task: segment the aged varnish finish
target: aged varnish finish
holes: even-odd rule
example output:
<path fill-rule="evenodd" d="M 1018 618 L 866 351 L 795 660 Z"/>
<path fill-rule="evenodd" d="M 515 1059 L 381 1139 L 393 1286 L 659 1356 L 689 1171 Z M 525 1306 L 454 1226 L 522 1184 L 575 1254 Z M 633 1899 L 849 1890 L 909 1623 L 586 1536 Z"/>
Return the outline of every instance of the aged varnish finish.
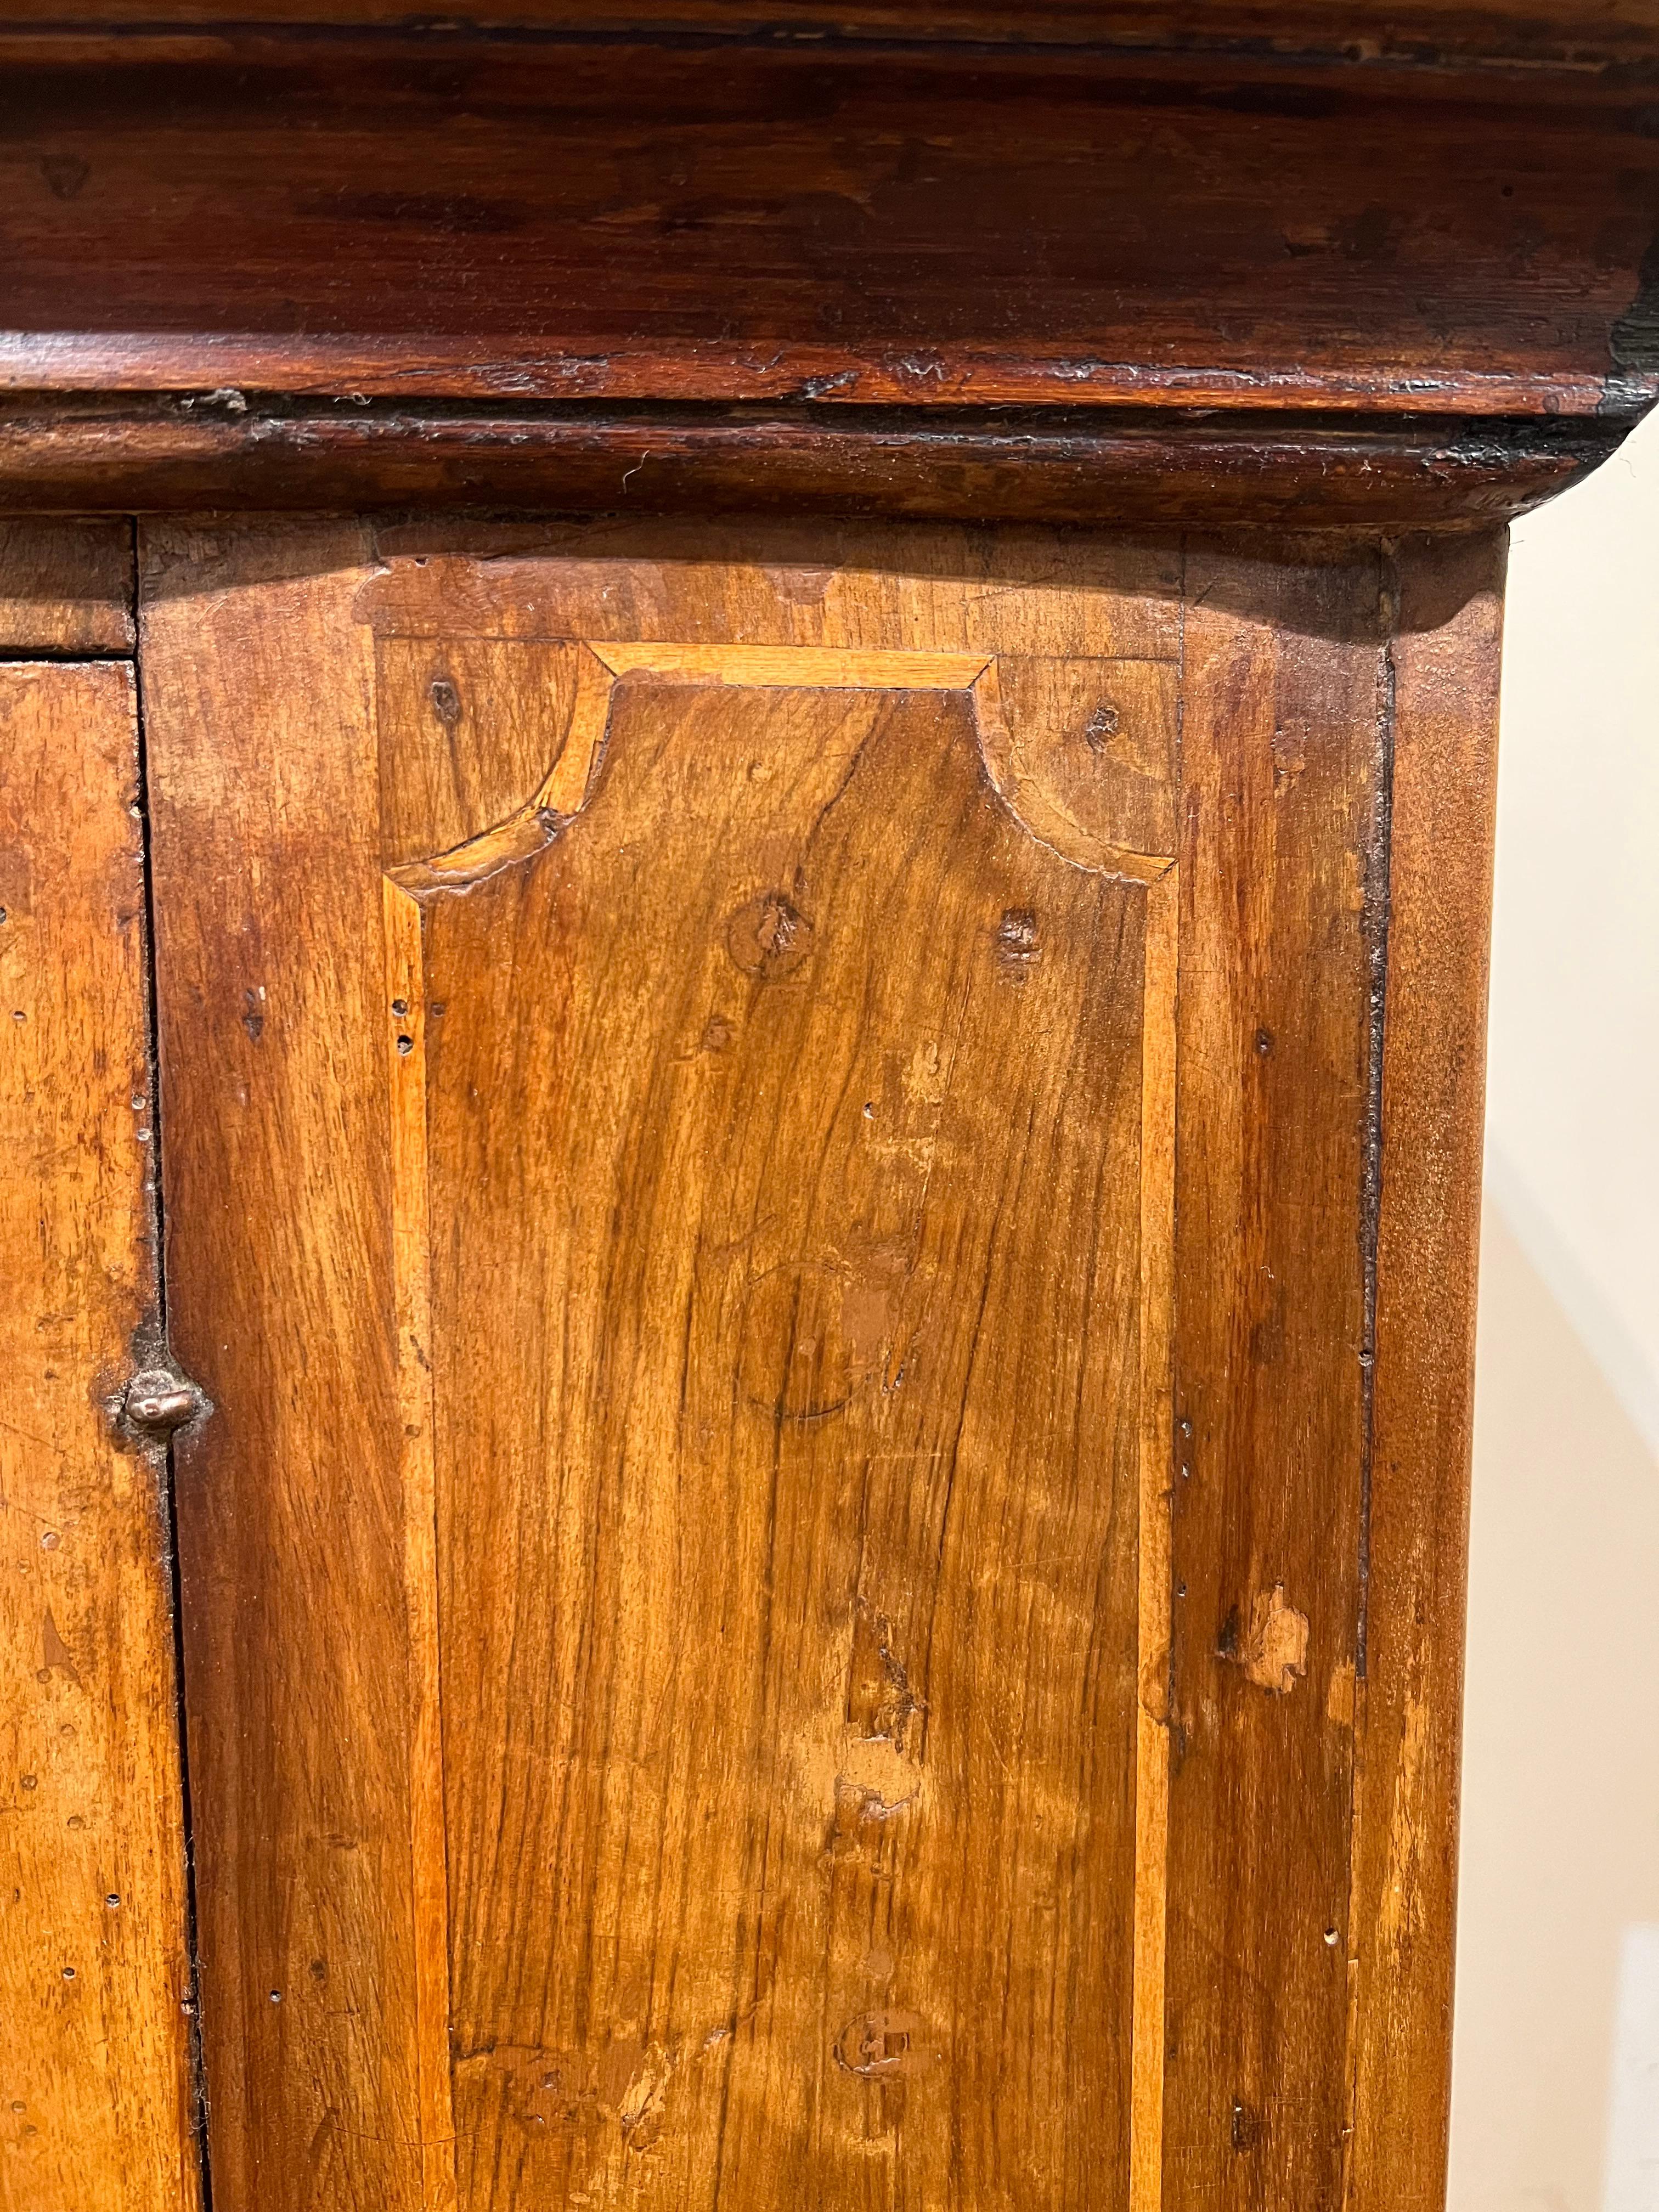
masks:
<path fill-rule="evenodd" d="M 335 2188 L 494 2203 L 655 2191 L 697 2202 L 1152 2202 L 1281 2172 L 1306 2200 L 1435 2188 L 1446 2049 L 1408 1925 L 1440 1879 L 1452 1735 L 1425 1752 L 1425 1666 L 1455 1667 L 1459 1619 L 1367 1625 L 1368 1568 L 1410 1574 L 1416 1456 L 1378 1468 L 1376 1431 L 1420 1416 L 1376 1355 L 1379 1316 L 1421 1340 L 1442 1285 L 1404 1257 L 1380 1285 L 1376 1188 L 1410 1210 L 1412 1152 L 1388 1152 L 1384 1115 L 1438 1130 L 1448 1111 L 1421 1054 L 1384 1072 L 1378 993 L 1388 933 L 1436 927 L 1436 870 L 1387 824 L 1429 801 L 1413 736 L 1495 604 L 1490 545 L 1303 541 L 1242 554 L 1194 541 L 695 523 L 305 529 L 147 527 L 145 599 L 177 1349 L 222 1410 L 180 1454 L 184 1557 L 202 1832 L 210 2071 L 238 2086 L 216 2124 L 221 2173 L 267 2175 L 302 2148 Z M 1430 2112 L 1401 2102 L 1388 2022 L 1405 2016 Z M 363 1998 L 374 2003 L 384 2072 L 354 2064 Z"/>
<path fill-rule="evenodd" d="M 386 4 L 15 6 L 0 32 L 10 240 L 0 293 L 0 1015 L 4 1309 L 0 2207 L 291 2212 L 1440 2212 L 1444 2196 L 1468 1433 L 1504 523 L 1607 454 L 1659 390 L 1659 18 L 1651 6 L 1236 5 L 848 6 L 469 0 L 438 21 Z"/>
<path fill-rule="evenodd" d="M 160 1336 L 145 907 L 134 672 L 129 660 L 81 657 L 131 648 L 132 554 L 127 527 L 16 526 L 0 537 L 0 622 L 13 654 L 0 668 L 0 1237 L 6 1285 L 0 1312 L 0 1657 L 4 1674 L 0 1800 L 0 2202 L 26 2210 L 93 2203 L 115 2212 L 171 2212 L 198 2202 L 189 2065 L 191 1999 L 166 1523 L 166 1458 L 122 1420 L 126 1382 Z"/>

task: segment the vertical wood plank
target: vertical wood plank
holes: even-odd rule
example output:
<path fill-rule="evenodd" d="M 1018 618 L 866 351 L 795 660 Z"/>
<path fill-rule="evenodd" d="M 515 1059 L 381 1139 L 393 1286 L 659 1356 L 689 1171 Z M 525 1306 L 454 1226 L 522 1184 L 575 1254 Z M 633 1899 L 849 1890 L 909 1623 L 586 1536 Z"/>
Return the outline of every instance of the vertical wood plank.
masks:
<path fill-rule="evenodd" d="M 19 665 L 0 668 L 0 2201 L 12 2212 L 186 2212 L 198 2202 L 188 2050 L 185 1881 L 162 1456 L 122 1443 L 112 1420 L 136 1346 L 157 1330 L 143 893 L 133 676 L 127 665 Z"/>
<path fill-rule="evenodd" d="M 1359 2212 L 1440 2212 L 1445 2187 L 1471 1433 L 1504 538 L 1406 541 L 1397 550 L 1399 619 L 1393 650 L 1395 686 L 1376 1279 L 1376 1377 L 1363 1703 L 1363 1763 L 1356 1830 L 1356 2022 L 1353 2130 L 1346 2202 Z"/>
<path fill-rule="evenodd" d="M 1376 550 L 1279 549 L 1273 559 L 1195 546 L 1189 556 L 1186 595 L 1176 1205 L 1177 1413 L 1164 2205 L 1261 2208 L 1328 2204 L 1339 2188 L 1344 2132 L 1352 1736 L 1366 1423 L 1364 1219 L 1372 1054 L 1366 874 L 1377 845 L 1386 701 Z"/>
<path fill-rule="evenodd" d="M 394 1282 L 404 1527 L 404 1599 L 408 1618 L 410 1790 L 416 2064 L 423 2199 L 428 2212 L 447 2212 L 456 2201 L 455 2154 L 451 2069 L 447 1855 L 445 1831 L 439 1627 L 435 1428 L 437 1417 L 432 1356 L 430 1202 L 427 1139 L 427 995 L 424 971 L 424 910 L 388 877 L 382 881 L 387 996 L 380 1020 L 388 1063 Z"/>
<path fill-rule="evenodd" d="M 140 579 L 152 808 L 173 1346 L 219 1411 L 176 1455 L 179 1546 L 215 2212 L 412 2212 L 425 2198 L 413 1942 L 410 1687 L 385 1032 L 386 995 L 371 636 L 350 618 L 366 553 L 353 524 L 266 525 L 149 529 Z"/>

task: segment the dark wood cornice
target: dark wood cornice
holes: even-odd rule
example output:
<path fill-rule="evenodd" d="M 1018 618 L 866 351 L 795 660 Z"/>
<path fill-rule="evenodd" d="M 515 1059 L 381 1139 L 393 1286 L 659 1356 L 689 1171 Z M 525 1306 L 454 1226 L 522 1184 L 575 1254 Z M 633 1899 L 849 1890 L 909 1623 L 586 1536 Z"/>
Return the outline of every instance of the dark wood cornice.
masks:
<path fill-rule="evenodd" d="M 7 504 L 403 503 L 427 497 L 563 505 L 782 501 L 882 512 L 1138 518 L 1164 484 L 1161 514 L 1427 524 L 1515 512 L 1594 464 L 1659 393 L 1659 9 L 1407 6 L 1325 8 L 856 6 L 836 13 L 684 0 L 641 20 L 569 0 L 414 26 L 365 0 L 330 20 L 230 23 L 203 7 L 46 9 L 27 0 L 0 40 L 0 169 L 9 234 L 0 286 L 0 501 Z"/>
<path fill-rule="evenodd" d="M 250 505 L 289 510 L 447 505 L 626 512 L 763 509 L 961 520 L 1415 528 L 1503 520 L 1557 493 L 1609 454 L 1625 433 L 1622 422 L 1598 417 L 1509 418 L 1102 409 L 829 408 L 819 404 L 693 407 L 327 401 L 231 390 L 209 396 L 20 396 L 0 401 L 0 489 L 15 508 L 84 512 Z"/>
<path fill-rule="evenodd" d="M 1594 69 L 1650 62 L 1659 24 L 1659 0 L 448 0 L 441 9 L 414 7 L 404 0 L 9 0 L 5 18 L 14 29 L 160 38 L 332 38 L 370 31 L 435 43 L 489 37 L 522 43 L 540 37 L 662 41 L 674 37 L 775 44 L 875 41 L 884 45 L 1040 46 L 1279 58 L 1321 57 L 1351 63 L 1426 67 L 1466 63 Z"/>

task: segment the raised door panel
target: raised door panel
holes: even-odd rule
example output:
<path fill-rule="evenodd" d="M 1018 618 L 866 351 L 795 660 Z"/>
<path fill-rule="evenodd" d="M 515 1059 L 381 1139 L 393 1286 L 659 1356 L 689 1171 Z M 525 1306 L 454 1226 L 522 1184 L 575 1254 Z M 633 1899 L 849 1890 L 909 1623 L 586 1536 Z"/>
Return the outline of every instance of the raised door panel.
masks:
<path fill-rule="evenodd" d="M 666 2202 L 884 2203 L 895 2166 L 922 2198 L 1120 2195 L 1129 2130 L 1137 1684 L 1146 1640 L 1137 1604 L 1143 1360 L 1158 1366 L 1168 1310 L 1140 1309 L 1142 1057 L 1170 1053 L 1168 975 L 1146 975 L 1148 893 L 1036 845 L 986 781 L 964 695 L 626 686 L 592 797 L 540 854 L 414 910 L 397 1083 L 426 1129 L 398 1192 L 432 1273 L 411 1294 L 410 1394 L 429 1392 L 436 1520 L 434 1689 L 441 1709 L 455 2113 L 466 2202 L 509 2204 L 579 2192 L 620 2201 L 641 2160 Z"/>

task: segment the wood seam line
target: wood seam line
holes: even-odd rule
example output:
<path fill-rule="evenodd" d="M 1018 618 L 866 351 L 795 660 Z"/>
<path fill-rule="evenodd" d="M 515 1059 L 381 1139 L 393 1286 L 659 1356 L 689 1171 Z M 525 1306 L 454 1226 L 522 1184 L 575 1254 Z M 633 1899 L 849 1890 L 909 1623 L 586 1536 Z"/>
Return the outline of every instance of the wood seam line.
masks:
<path fill-rule="evenodd" d="M 1137 1668 L 1129 2212 L 1159 2212 L 1162 2198 L 1170 1762 L 1168 1692 L 1171 1615 L 1172 1533 L 1176 1008 L 1179 906 L 1178 874 L 1173 866 L 1146 890 L 1143 991 L 1139 1294 L 1139 1396 Z"/>
<path fill-rule="evenodd" d="M 583 645 L 578 661 L 576 695 L 564 741 L 543 783 L 530 803 L 529 813 L 542 822 L 549 813 L 565 820 L 576 814 L 585 803 L 605 752 L 617 673 L 591 643 Z"/>
<path fill-rule="evenodd" d="M 1340 2204 L 1347 2212 L 1364 2185 L 1353 2163 L 1358 2139 L 1365 1895 L 1362 1885 L 1366 1819 L 1369 1580 L 1375 1457 L 1375 1407 L 1380 1241 L 1384 1174 L 1384 1078 L 1388 1036 L 1389 945 L 1394 890 L 1392 834 L 1399 677 L 1395 649 L 1400 633 L 1401 574 L 1396 542 L 1385 538 L 1378 544 L 1378 598 L 1382 620 L 1376 674 L 1376 778 L 1368 862 L 1367 947 L 1371 997 L 1366 1109 L 1367 1191 L 1361 1258 L 1365 1274 L 1364 1348 L 1368 1354 L 1360 1474 L 1361 1494 L 1353 1692 L 1350 1724 L 1350 1805 L 1345 1948 L 1347 1993 L 1344 2054 L 1346 2134 L 1342 2151 Z"/>
<path fill-rule="evenodd" d="M 442 1759 L 438 1604 L 434 1381 L 431 1368 L 430 1253 L 425 1052 L 424 910 L 396 881 L 383 884 L 389 1073 L 397 1394 L 404 1527 L 404 1572 L 407 1613 L 411 1902 L 416 2032 L 416 2094 L 422 2212 L 453 2212 L 457 2199 L 449 2039 L 448 1890 Z"/>

